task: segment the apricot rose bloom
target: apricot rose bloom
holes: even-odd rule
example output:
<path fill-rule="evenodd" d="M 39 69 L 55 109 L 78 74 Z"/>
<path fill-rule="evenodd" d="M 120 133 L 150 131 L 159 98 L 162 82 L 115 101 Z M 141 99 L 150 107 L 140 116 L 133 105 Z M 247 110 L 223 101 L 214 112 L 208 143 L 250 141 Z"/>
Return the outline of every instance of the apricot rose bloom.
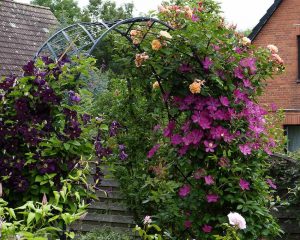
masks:
<path fill-rule="evenodd" d="M 141 66 L 145 60 L 149 59 L 149 56 L 144 52 L 140 54 L 136 54 L 135 62 L 136 66 L 137 67 L 141 67 Z"/>
<path fill-rule="evenodd" d="M 272 54 L 272 56 L 273 60 L 277 62 L 279 64 L 283 64 L 284 62 L 281 57 L 277 54 Z"/>
<path fill-rule="evenodd" d="M 193 94 L 200 93 L 201 91 L 201 89 L 205 82 L 205 80 L 203 80 L 195 79 L 193 83 L 189 85 L 190 92 Z"/>
<path fill-rule="evenodd" d="M 154 39 L 151 44 L 152 48 L 154 51 L 159 51 L 157 50 L 161 49 L 162 45 L 160 41 L 158 39 Z"/>

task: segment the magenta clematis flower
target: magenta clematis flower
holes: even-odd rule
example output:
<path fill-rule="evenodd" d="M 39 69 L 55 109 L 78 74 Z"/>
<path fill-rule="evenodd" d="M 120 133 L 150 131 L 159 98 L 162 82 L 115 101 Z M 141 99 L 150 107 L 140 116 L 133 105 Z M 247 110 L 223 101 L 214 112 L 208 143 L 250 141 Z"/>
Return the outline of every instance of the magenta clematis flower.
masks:
<path fill-rule="evenodd" d="M 147 158 L 152 158 L 153 156 L 157 151 L 160 147 L 160 144 L 156 144 L 156 145 L 152 147 L 152 148 L 148 153 Z"/>
<path fill-rule="evenodd" d="M 204 177 L 205 183 L 207 185 L 212 185 L 216 182 L 214 182 L 214 178 L 210 175 Z"/>
<path fill-rule="evenodd" d="M 188 121 L 186 122 L 182 125 L 181 130 L 185 133 L 187 133 L 190 129 L 191 121 Z"/>
<path fill-rule="evenodd" d="M 218 202 L 219 198 L 220 197 L 216 194 L 207 194 L 206 197 L 206 199 L 208 203 L 213 203 Z"/>
<path fill-rule="evenodd" d="M 212 138 L 215 139 L 220 140 L 222 137 L 223 139 L 226 138 L 229 134 L 228 130 L 224 128 L 221 126 L 217 126 L 216 128 L 212 128 L 210 132 Z"/>
<path fill-rule="evenodd" d="M 239 184 L 240 188 L 243 190 L 250 190 L 250 183 L 247 181 L 243 179 L 240 179 Z"/>
<path fill-rule="evenodd" d="M 205 130 L 205 129 L 209 129 L 211 128 L 212 120 L 208 113 L 203 111 L 203 112 L 200 113 L 200 121 L 197 122 L 201 128 Z"/>
<path fill-rule="evenodd" d="M 178 145 L 182 143 L 182 137 L 178 134 L 174 134 L 176 135 L 171 136 L 171 144 L 174 145 Z"/>
<path fill-rule="evenodd" d="M 250 155 L 251 153 L 251 149 L 249 145 L 250 144 L 246 144 L 242 145 L 239 145 L 239 148 L 241 152 L 245 155 Z"/>
<path fill-rule="evenodd" d="M 243 79 L 243 84 L 245 88 L 248 88 L 253 89 L 251 82 L 249 79 Z"/>
<path fill-rule="evenodd" d="M 191 190 L 191 189 L 190 185 L 186 184 L 184 185 L 180 188 L 178 193 L 180 197 L 184 198 L 184 197 L 188 196 Z"/>
<path fill-rule="evenodd" d="M 226 107 L 228 107 L 230 103 L 227 97 L 225 96 L 221 96 L 219 99 L 222 105 Z"/>
<path fill-rule="evenodd" d="M 234 75 L 235 77 L 240 79 L 244 79 L 244 75 L 243 71 L 241 67 L 236 67 L 234 70 Z"/>
<path fill-rule="evenodd" d="M 186 229 L 191 228 L 192 224 L 193 223 L 189 220 L 187 220 L 184 222 L 184 226 Z"/>
<path fill-rule="evenodd" d="M 212 231 L 213 227 L 209 225 L 206 224 L 202 227 L 202 231 L 205 233 L 210 233 Z"/>
<path fill-rule="evenodd" d="M 218 99 L 210 98 L 207 102 L 207 109 L 210 111 L 216 111 L 220 105 L 219 101 Z"/>
<path fill-rule="evenodd" d="M 170 137 L 172 134 L 176 126 L 176 125 L 175 121 L 170 121 L 166 128 L 164 129 L 163 133 L 165 137 Z"/>
<path fill-rule="evenodd" d="M 248 98 L 246 94 L 247 93 L 244 93 L 238 89 L 235 89 L 233 92 L 234 95 L 236 99 L 236 103 L 238 100 L 247 101 L 248 99 Z"/>
<path fill-rule="evenodd" d="M 203 135 L 203 134 L 202 130 L 198 129 L 196 129 L 194 130 L 187 135 L 186 137 L 182 138 L 183 141 L 186 146 L 191 145 L 189 144 L 193 144 L 195 145 L 199 144 L 201 139 L 202 139 Z"/>
<path fill-rule="evenodd" d="M 255 74 L 257 70 L 256 63 L 256 59 L 254 58 L 248 57 L 250 58 L 245 58 L 241 60 L 240 61 L 239 65 L 245 68 L 248 68 L 249 69 L 251 74 Z"/>
<path fill-rule="evenodd" d="M 205 57 L 205 58 L 202 62 L 203 68 L 206 70 L 210 69 L 210 67 L 211 67 L 213 63 L 211 59 L 209 57 Z"/>
<path fill-rule="evenodd" d="M 181 147 L 178 151 L 179 155 L 181 156 L 185 155 L 189 147 L 190 146 L 185 146 Z"/>
<path fill-rule="evenodd" d="M 208 152 L 214 152 L 216 147 L 217 147 L 217 144 L 213 143 L 215 142 L 205 140 L 204 143 L 205 147 L 205 151 Z"/>
<path fill-rule="evenodd" d="M 271 188 L 276 189 L 277 189 L 277 187 L 273 182 L 271 179 L 267 179 L 266 181 Z"/>

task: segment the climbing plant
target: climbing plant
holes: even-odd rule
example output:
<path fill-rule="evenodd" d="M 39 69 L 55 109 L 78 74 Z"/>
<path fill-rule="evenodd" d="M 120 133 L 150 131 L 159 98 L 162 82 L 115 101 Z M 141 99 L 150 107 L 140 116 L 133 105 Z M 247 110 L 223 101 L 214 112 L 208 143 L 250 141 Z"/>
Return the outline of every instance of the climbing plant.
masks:
<path fill-rule="evenodd" d="M 280 233 L 279 226 L 270 213 L 270 204 L 272 200 L 272 189 L 276 187 L 272 179 L 265 174 L 268 168 L 267 158 L 275 144 L 272 134 L 267 134 L 264 117 L 268 112 L 257 104 L 257 98 L 263 91 L 266 79 L 280 73 L 284 68 L 276 47 L 272 45 L 261 48 L 253 47 L 249 39 L 239 34 L 221 18 L 219 6 L 211 0 L 197 1 L 186 1 L 184 5 L 166 5 L 160 7 L 158 17 L 169 24 L 175 31 L 154 30 L 150 28 L 151 20 L 145 25 L 132 27 L 130 32 L 131 44 L 125 39 L 115 42 L 118 51 L 114 58 L 120 65 L 124 73 L 113 77 L 106 92 L 98 100 L 100 106 L 107 106 L 107 109 L 102 108 L 103 112 L 116 119 L 124 131 L 118 136 L 127 150 L 127 157 L 120 160 L 115 159 L 116 167 L 116 175 L 120 180 L 128 205 L 135 211 L 137 219 L 142 219 L 142 216 L 149 215 L 175 239 L 212 239 L 212 235 L 223 235 L 222 224 L 227 222 L 227 215 L 231 212 L 241 212 L 248 225 L 237 233 L 241 239 L 272 238 Z"/>

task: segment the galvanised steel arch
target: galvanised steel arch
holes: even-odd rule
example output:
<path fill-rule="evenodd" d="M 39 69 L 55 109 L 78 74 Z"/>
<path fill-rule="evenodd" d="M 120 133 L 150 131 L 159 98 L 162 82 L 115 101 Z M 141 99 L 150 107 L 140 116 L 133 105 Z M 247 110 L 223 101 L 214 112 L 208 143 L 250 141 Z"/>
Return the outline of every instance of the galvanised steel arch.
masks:
<path fill-rule="evenodd" d="M 60 56 L 66 54 L 69 56 L 79 54 L 92 55 L 94 51 L 103 39 L 111 32 L 116 32 L 122 37 L 126 38 L 136 49 L 140 46 L 134 45 L 130 36 L 130 31 L 136 27 L 141 26 L 147 26 L 148 30 L 146 34 L 143 37 L 140 43 L 148 36 L 146 35 L 158 31 L 168 31 L 172 30 L 172 27 L 162 21 L 155 18 L 147 17 L 138 17 L 122 20 L 117 20 L 113 22 L 99 21 L 100 22 L 90 23 L 84 22 L 71 25 L 60 30 L 53 34 L 40 48 L 34 57 L 35 59 L 40 56 L 48 56 L 55 60 L 58 60 Z"/>

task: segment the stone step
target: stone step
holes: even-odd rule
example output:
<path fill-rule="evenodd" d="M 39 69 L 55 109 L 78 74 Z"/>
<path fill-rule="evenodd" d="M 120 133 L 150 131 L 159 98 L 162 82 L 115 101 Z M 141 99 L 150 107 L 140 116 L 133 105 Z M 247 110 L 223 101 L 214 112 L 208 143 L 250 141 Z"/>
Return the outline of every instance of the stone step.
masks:
<path fill-rule="evenodd" d="M 100 203 L 101 201 L 104 202 L 102 201 L 112 200 L 119 201 L 123 199 L 124 199 L 124 198 L 121 193 L 120 191 L 113 191 L 107 190 L 109 191 L 101 190 L 97 190 L 96 193 L 97 198 L 98 196 Z"/>
<path fill-rule="evenodd" d="M 113 215 L 101 214 L 90 212 L 86 213 L 88 214 L 80 221 L 87 222 L 101 223 L 104 227 L 104 225 L 113 224 L 125 225 L 128 226 L 133 225 L 135 224 L 132 216 L 126 215 Z"/>
<path fill-rule="evenodd" d="M 99 201 L 95 202 L 87 208 L 89 209 L 88 211 L 90 212 L 100 210 L 98 211 L 115 212 L 119 212 L 124 214 L 128 213 L 127 207 L 123 205 L 124 204 L 109 202 L 97 202 Z"/>

